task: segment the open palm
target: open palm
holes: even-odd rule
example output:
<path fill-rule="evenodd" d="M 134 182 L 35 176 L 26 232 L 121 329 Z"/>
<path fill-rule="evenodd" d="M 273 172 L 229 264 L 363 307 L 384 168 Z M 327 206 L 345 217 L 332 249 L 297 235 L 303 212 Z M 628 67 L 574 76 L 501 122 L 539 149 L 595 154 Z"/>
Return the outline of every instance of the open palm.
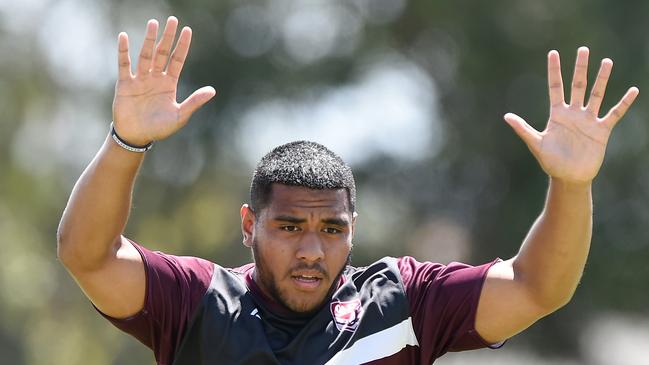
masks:
<path fill-rule="evenodd" d="M 527 145 L 546 173 L 552 177 L 575 183 L 590 182 L 597 174 L 603 161 L 608 140 L 613 128 L 626 112 L 640 91 L 634 87 L 630 88 L 624 96 L 604 117 L 600 118 L 599 113 L 608 80 L 610 76 L 613 63 L 609 58 L 603 60 L 589 98 L 588 105 L 584 105 L 587 81 L 587 71 L 589 50 L 582 46 L 578 51 L 571 92 L 570 105 L 565 102 L 559 55 L 555 50 L 548 53 L 548 76 L 550 103 L 550 116 L 544 131 L 539 132 L 517 115 L 509 113 L 504 118 Z"/>
<path fill-rule="evenodd" d="M 125 140 L 134 145 L 143 145 L 156 140 L 164 139 L 186 124 L 191 114 L 213 97 L 216 92 L 212 87 L 204 87 L 196 91 L 180 104 L 176 102 L 177 83 L 189 49 L 192 34 L 190 27 L 184 27 L 181 32 L 175 50 L 171 51 L 179 21 L 174 17 L 169 17 L 160 42 L 156 45 L 158 22 L 152 19 L 147 23 L 146 37 L 139 56 L 136 73 L 131 73 L 128 39 L 126 33 L 120 33 L 118 40 L 119 53 L 118 57 L 119 67 L 119 80 L 117 81 L 113 106 L 114 123 L 117 133 Z"/>

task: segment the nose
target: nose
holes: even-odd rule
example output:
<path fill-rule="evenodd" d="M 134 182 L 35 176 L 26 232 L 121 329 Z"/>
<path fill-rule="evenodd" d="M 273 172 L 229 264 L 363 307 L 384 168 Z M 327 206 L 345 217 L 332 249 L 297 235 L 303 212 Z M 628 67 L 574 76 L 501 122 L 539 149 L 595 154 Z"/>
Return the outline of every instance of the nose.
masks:
<path fill-rule="evenodd" d="M 296 255 L 298 259 L 310 262 L 316 262 L 320 261 L 324 259 L 324 254 L 323 243 L 321 239 L 317 234 L 313 233 L 304 235 L 300 242 L 297 250 Z"/>

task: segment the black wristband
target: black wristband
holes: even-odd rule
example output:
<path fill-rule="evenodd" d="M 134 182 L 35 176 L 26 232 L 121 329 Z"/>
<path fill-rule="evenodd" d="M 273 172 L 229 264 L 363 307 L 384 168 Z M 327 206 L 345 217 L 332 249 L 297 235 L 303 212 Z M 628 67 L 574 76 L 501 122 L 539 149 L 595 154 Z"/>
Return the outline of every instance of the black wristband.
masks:
<path fill-rule="evenodd" d="M 143 153 L 152 148 L 153 142 L 151 142 L 143 146 L 135 146 L 131 145 L 122 139 L 117 133 L 112 122 L 111 121 L 110 129 L 110 133 L 113 140 L 121 147 L 131 152 Z"/>

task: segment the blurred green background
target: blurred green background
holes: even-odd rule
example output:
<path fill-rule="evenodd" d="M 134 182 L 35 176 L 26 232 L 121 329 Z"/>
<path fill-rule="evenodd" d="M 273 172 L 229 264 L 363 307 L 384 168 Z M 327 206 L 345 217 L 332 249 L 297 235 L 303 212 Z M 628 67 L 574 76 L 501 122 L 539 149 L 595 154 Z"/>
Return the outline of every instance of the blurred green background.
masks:
<path fill-rule="evenodd" d="M 547 180 L 534 159 L 501 118 L 505 112 L 514 111 L 542 130 L 548 110 L 545 69 L 547 50 L 558 49 L 563 57 L 564 80 L 569 83 L 577 46 L 591 47 L 591 81 L 601 58 L 610 57 L 616 62 L 604 107 L 611 107 L 631 84 L 649 91 L 649 1 L 559 0 L 471 1 L 372 0 L 162 1 L 0 0 L 0 258 L 0 363 L 5 364 L 154 364 L 151 352 L 98 316 L 56 258 L 56 228 L 72 186 L 107 135 L 116 70 L 116 37 L 119 31 L 129 32 L 134 61 L 149 17 L 163 20 L 172 13 L 194 30 L 193 44 L 180 84 L 180 99 L 199 86 L 214 85 L 220 95 L 197 113 L 180 133 L 153 146 L 140 175 L 127 235 L 152 249 L 207 258 L 229 267 L 250 261 L 250 254 L 240 243 L 238 209 L 247 199 L 248 181 L 256 161 L 275 145 L 295 139 L 312 139 L 329 146 L 351 164 L 357 177 L 359 222 L 353 257 L 359 266 L 385 255 L 415 255 L 419 260 L 460 261 L 476 264 L 513 255 L 542 207 Z M 444 356 L 439 364 L 643 364 L 649 357 L 649 239 L 645 231 L 649 220 L 648 123 L 649 105 L 642 95 L 613 134 L 603 168 L 595 184 L 595 228 L 590 258 L 581 285 L 570 304 L 513 339 L 500 351 L 482 350 Z"/>

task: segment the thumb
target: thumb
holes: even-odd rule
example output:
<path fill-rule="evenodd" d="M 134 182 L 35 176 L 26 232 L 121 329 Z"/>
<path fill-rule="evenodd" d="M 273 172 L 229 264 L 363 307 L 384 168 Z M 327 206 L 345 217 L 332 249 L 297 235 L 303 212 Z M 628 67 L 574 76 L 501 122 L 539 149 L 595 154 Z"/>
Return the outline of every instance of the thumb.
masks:
<path fill-rule="evenodd" d="M 207 86 L 201 88 L 197 90 L 184 100 L 180 105 L 179 113 L 181 121 L 185 122 L 189 119 L 192 114 L 216 95 L 216 91 L 212 86 Z"/>
<path fill-rule="evenodd" d="M 535 156 L 540 150 L 542 138 L 540 133 L 532 127 L 522 118 L 515 114 L 511 113 L 506 113 L 503 119 L 511 126 L 514 131 L 523 141 L 528 147 Z"/>

